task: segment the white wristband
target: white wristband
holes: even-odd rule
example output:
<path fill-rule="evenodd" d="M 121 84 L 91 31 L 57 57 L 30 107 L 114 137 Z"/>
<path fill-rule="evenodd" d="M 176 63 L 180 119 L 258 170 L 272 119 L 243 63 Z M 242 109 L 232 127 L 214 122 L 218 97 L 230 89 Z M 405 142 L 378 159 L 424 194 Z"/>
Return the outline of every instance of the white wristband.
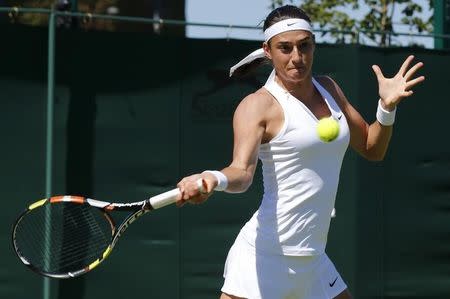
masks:
<path fill-rule="evenodd" d="M 209 173 L 215 176 L 218 182 L 218 184 L 215 188 L 214 190 L 219 191 L 223 191 L 227 188 L 228 184 L 228 180 L 227 178 L 222 172 L 214 170 L 207 170 L 203 172 L 205 172 Z"/>
<path fill-rule="evenodd" d="M 394 124 L 397 107 L 394 108 L 394 110 L 390 111 L 385 110 L 382 106 L 381 104 L 381 100 L 379 100 L 378 105 L 376 116 L 376 118 L 380 124 L 384 125 L 385 126 L 391 126 Z"/>

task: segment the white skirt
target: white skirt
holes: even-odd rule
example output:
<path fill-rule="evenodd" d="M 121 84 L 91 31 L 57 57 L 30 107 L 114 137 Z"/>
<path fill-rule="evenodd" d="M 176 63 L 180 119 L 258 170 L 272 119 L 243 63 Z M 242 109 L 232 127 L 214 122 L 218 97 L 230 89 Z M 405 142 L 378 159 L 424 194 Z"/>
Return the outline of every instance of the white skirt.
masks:
<path fill-rule="evenodd" d="M 254 248 L 239 235 L 230 250 L 225 264 L 224 275 L 225 281 L 221 291 L 227 294 L 250 299 L 330 299 L 335 297 L 345 290 L 347 287 L 331 261 L 326 254 L 314 256 L 298 256 L 274 255 L 256 252 Z"/>

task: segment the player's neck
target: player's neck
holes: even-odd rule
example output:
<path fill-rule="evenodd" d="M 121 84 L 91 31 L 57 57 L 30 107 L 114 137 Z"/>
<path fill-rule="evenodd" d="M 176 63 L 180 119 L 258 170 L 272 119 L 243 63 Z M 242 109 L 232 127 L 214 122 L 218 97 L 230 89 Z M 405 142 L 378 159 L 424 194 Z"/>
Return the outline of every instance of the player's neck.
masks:
<path fill-rule="evenodd" d="M 313 97 L 315 93 L 315 88 L 312 82 L 312 78 L 311 76 L 309 77 L 304 79 L 304 80 L 297 82 L 283 81 L 279 79 L 281 78 L 276 78 L 276 82 L 284 89 L 290 93 L 291 95 L 300 100 L 304 102 L 309 102 Z"/>

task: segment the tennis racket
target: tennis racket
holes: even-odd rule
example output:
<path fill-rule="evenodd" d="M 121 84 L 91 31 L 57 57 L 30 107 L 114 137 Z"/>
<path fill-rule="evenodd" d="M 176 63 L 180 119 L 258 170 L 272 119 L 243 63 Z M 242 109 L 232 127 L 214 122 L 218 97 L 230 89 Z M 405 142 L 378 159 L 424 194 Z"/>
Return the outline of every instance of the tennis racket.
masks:
<path fill-rule="evenodd" d="M 174 203 L 180 191 L 176 188 L 143 201 L 130 203 L 112 203 L 79 196 L 57 196 L 40 200 L 30 205 L 17 219 L 12 230 L 12 240 L 14 249 L 21 262 L 39 274 L 54 278 L 70 278 L 77 277 L 90 271 L 104 261 L 110 254 L 118 240 L 131 223 L 148 212 Z M 118 227 L 111 215 L 112 211 L 131 211 Z M 197 183 L 200 191 L 207 190 L 204 181 L 200 179 Z"/>

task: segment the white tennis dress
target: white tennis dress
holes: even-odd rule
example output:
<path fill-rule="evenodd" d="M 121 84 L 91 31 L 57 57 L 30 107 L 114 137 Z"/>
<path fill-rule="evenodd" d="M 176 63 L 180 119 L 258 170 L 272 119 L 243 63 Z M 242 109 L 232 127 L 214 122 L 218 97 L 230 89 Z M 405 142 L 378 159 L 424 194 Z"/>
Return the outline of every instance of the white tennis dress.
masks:
<path fill-rule="evenodd" d="M 282 107 L 284 115 L 284 123 L 280 131 L 270 142 L 260 145 L 259 158 L 262 162 L 264 193 L 260 207 L 241 230 L 228 256 L 224 275 L 226 279 L 222 292 L 251 299 L 262 298 L 272 299 L 287 298 L 332 298 L 347 287 L 324 252 L 333 208 L 337 191 L 340 171 L 344 155 L 348 146 L 350 137 L 348 124 L 344 115 L 331 95 L 313 78 L 313 83 L 324 99 L 333 117 L 339 122 L 340 128 L 338 137 L 333 142 L 325 143 L 319 139 L 316 130 L 318 120 L 306 106 L 275 82 L 275 71 L 273 71 L 264 87 L 272 94 Z M 273 289 L 263 291 L 265 279 L 282 293 L 272 293 Z M 327 284 L 333 285 L 328 295 L 319 295 L 323 286 L 330 288 Z M 300 282 L 293 283 L 291 287 L 283 285 L 289 281 L 293 282 L 300 278 L 299 271 L 308 275 L 303 275 Z M 269 266 L 271 259 L 279 259 Z M 298 289 L 297 293 L 288 290 L 293 288 Z M 325 277 L 323 282 L 319 283 L 320 277 Z M 286 278 L 280 273 L 288 273 Z M 244 279 L 246 287 L 241 286 Z M 277 271 L 276 265 L 282 266 Z M 333 283 L 335 276 L 339 279 Z"/>

